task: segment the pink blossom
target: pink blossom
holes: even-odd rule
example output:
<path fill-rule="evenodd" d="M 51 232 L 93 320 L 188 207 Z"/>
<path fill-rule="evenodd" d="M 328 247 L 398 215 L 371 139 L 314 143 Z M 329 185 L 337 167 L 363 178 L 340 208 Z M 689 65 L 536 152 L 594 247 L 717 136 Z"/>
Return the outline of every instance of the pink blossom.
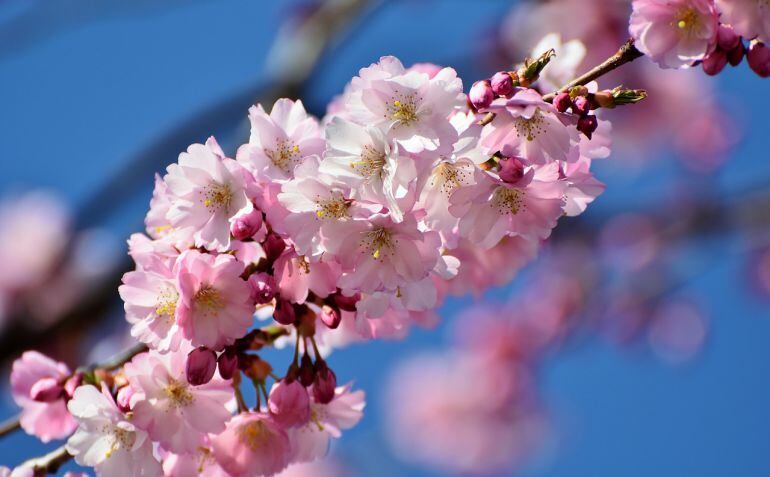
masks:
<path fill-rule="evenodd" d="M 250 289 L 244 280 L 240 278 L 242 267 L 231 255 L 211 255 L 192 250 L 182 253 L 175 268 L 179 289 L 179 299 L 176 311 L 177 323 L 182 329 L 186 338 L 190 340 L 194 346 L 205 346 L 212 349 L 219 350 L 245 334 L 253 322 L 254 305 L 250 297 Z"/>
<path fill-rule="evenodd" d="M 495 245 L 506 235 L 519 235 L 534 239 L 545 239 L 550 235 L 563 211 L 564 182 L 559 181 L 559 163 L 553 163 L 543 166 L 530 166 L 519 183 L 509 184 L 494 178 L 488 173 L 481 171 L 477 173 L 476 185 L 460 189 L 454 193 L 451 199 L 451 212 L 460 218 L 459 227 L 460 234 L 482 247 L 489 248 Z"/>
<path fill-rule="evenodd" d="M 128 253 L 135 262 L 137 270 L 147 270 L 154 271 L 168 269 L 172 268 L 179 254 L 179 250 L 171 237 L 167 236 L 154 240 L 141 233 L 135 233 L 130 235 L 128 242 Z M 188 246 L 193 246 L 191 241 Z"/>
<path fill-rule="evenodd" d="M 78 464 L 95 468 L 97 475 L 107 477 L 133 477 L 137 476 L 154 477 L 161 475 L 160 465 L 153 455 L 152 443 L 145 432 L 135 427 L 131 420 L 119 410 L 108 390 L 104 386 L 101 392 L 91 385 L 78 387 L 68 405 L 69 410 L 77 421 L 79 426 L 75 434 L 69 438 L 66 448 Z"/>
<path fill-rule="evenodd" d="M 770 43 L 770 6 L 764 0 L 716 0 L 717 8 L 721 14 L 721 21 L 731 25 L 737 34 L 748 39 L 756 38 L 766 43 Z"/>
<path fill-rule="evenodd" d="M 194 453 L 181 454 L 177 454 L 166 452 L 162 463 L 164 477 L 186 477 L 190 476 L 209 477 L 230 477 L 230 475 L 219 465 L 214 457 L 208 438 L 206 438 L 205 443 L 197 448 Z"/>
<path fill-rule="evenodd" d="M 310 399 L 307 391 L 301 383 L 295 380 L 290 382 L 284 380 L 273 385 L 269 398 L 268 407 L 271 415 L 276 422 L 286 428 L 305 424 L 310 418 Z"/>
<path fill-rule="evenodd" d="M 604 184 L 597 180 L 590 171 L 590 167 L 591 163 L 589 159 L 582 159 L 576 162 L 566 164 L 563 171 L 568 185 L 564 193 L 565 197 L 564 213 L 569 216 L 575 216 L 580 214 L 586 210 L 587 206 L 601 194 L 605 188 Z"/>
<path fill-rule="evenodd" d="M 279 99 L 273 106 L 269 116 L 260 104 L 249 109 L 249 117 L 251 124 L 251 133 L 249 142 L 238 150 L 237 160 L 256 175 L 260 182 L 275 180 L 282 181 L 293 178 L 293 169 L 308 157 L 322 154 L 325 146 L 317 121 L 307 114 L 301 101 L 294 101 L 287 99 Z"/>
<path fill-rule="evenodd" d="M 147 432 L 153 441 L 159 442 L 163 447 L 173 452 L 193 452 L 202 442 L 206 433 L 217 433 L 224 430 L 226 421 L 231 417 L 225 403 L 233 398 L 232 390 L 228 383 L 217 376 L 206 384 L 195 386 L 189 384 L 185 369 L 187 355 L 186 350 L 162 354 L 152 351 L 138 355 L 124 367 L 126 377 L 135 392 L 131 400 L 133 415 L 133 424 Z"/>
<path fill-rule="evenodd" d="M 428 74 L 406 70 L 398 59 L 391 57 L 382 57 L 379 62 L 361 70 L 358 77 L 353 78 L 351 86 L 346 93 L 346 101 L 350 116 L 355 122 L 374 126 L 383 131 L 388 137 L 396 140 L 407 151 L 417 153 L 427 150 L 448 149 L 454 141 L 455 134 L 448 121 L 451 111 L 464 105 L 465 98 L 462 92 L 462 83 L 452 68 L 444 68 L 431 78 Z"/>
<path fill-rule="evenodd" d="M 506 157 L 523 157 L 535 164 L 544 164 L 551 161 L 562 161 L 567 159 L 573 142 L 577 142 L 577 130 L 567 127 L 553 105 L 542 100 L 540 94 L 530 89 L 521 89 L 510 99 L 500 98 L 495 101 L 489 110 L 497 114 L 493 122 L 486 126 L 482 134 L 481 144 L 490 156 L 499 150 Z"/>
<path fill-rule="evenodd" d="M 289 439 L 285 430 L 266 414 L 248 412 L 235 415 L 228 423 L 225 431 L 212 438 L 212 448 L 216 459 L 220 466 L 224 469 L 233 477 L 269 476 L 277 473 L 286 468 L 289 463 L 292 449 Z"/>
<path fill-rule="evenodd" d="M 245 194 L 249 176 L 246 170 L 234 160 L 224 157 L 215 141 L 211 137 L 206 145 L 192 144 L 185 153 L 180 154 L 178 163 L 170 165 L 164 178 L 171 196 L 171 205 L 166 217 L 172 227 L 192 230 L 195 246 L 224 252 L 230 245 L 230 223 L 236 216 L 250 212 L 254 206 Z"/>
<path fill-rule="evenodd" d="M 687 68 L 695 62 L 703 59 L 715 48 L 717 37 L 719 16 L 712 0 L 634 0 L 629 30 L 636 42 L 636 47 L 663 68 Z"/>
<path fill-rule="evenodd" d="M 76 422 L 68 412 L 64 398 L 57 399 L 49 402 L 39 402 L 32 399 L 31 390 L 41 379 L 52 378 L 62 383 L 72 373 L 64 363 L 57 362 L 36 351 L 26 351 L 21 357 L 14 361 L 11 374 L 11 390 L 14 401 L 22 408 L 20 419 L 21 427 L 29 434 L 34 435 L 44 442 L 48 442 L 53 439 L 61 439 L 72 433 L 77 426 Z"/>
<path fill-rule="evenodd" d="M 334 398 L 327 404 L 321 404 L 312 400 L 310 404 L 311 414 L 311 420 L 303 426 L 292 428 L 287 431 L 292 444 L 292 451 L 291 460 L 298 462 L 308 462 L 324 457 L 328 452 L 331 438 L 339 438 L 342 431 L 353 427 L 359 422 L 363 415 L 363 410 L 365 406 L 365 396 L 363 391 L 351 391 L 351 384 L 335 388 Z"/>
<path fill-rule="evenodd" d="M 318 297 L 324 298 L 336 290 L 341 271 L 339 264 L 329 255 L 317 261 L 308 261 L 305 257 L 299 256 L 292 250 L 287 250 L 274 263 L 275 276 L 281 297 L 295 303 L 304 303 L 311 291 Z"/>

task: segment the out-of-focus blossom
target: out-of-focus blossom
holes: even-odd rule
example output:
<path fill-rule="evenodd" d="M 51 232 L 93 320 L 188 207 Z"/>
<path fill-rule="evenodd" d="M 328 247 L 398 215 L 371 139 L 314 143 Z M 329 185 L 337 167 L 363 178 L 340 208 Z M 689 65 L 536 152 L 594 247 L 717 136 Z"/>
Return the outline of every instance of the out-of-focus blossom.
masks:
<path fill-rule="evenodd" d="M 718 9 L 721 14 L 721 21 L 731 25 L 739 35 L 749 39 L 756 38 L 764 42 L 770 42 L 770 6 L 763 0 L 716 0 L 716 4 Z"/>
<path fill-rule="evenodd" d="M 275 474 L 286 468 L 290 461 L 291 445 L 285 430 L 265 414 L 250 412 L 236 415 L 228 422 L 226 430 L 212 439 L 212 448 L 216 459 L 220 466 L 233 477 L 241 477 L 271 475 Z"/>

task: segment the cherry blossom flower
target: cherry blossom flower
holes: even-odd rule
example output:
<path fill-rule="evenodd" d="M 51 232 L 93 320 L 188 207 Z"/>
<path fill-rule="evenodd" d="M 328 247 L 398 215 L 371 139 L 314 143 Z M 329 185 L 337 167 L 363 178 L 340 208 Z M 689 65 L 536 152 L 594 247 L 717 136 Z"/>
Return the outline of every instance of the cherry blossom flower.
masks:
<path fill-rule="evenodd" d="M 246 193 L 247 182 L 249 176 L 245 169 L 235 161 L 225 157 L 214 140 L 210 138 L 205 145 L 192 144 L 185 153 L 180 154 L 178 162 L 169 166 L 164 180 L 167 185 L 171 203 L 166 217 L 172 227 L 192 230 L 195 246 L 224 252 L 230 244 L 230 221 L 239 214 L 247 213 L 254 208 Z"/>
<path fill-rule="evenodd" d="M 272 388 L 270 393 L 268 406 L 271 415 L 276 422 L 285 427 L 291 427 L 305 424 L 310 418 L 310 398 L 308 392 L 300 382 L 295 380 L 290 382 L 284 380 L 275 384 Z"/>
<path fill-rule="evenodd" d="M 24 431 L 39 438 L 42 442 L 48 442 L 53 439 L 61 439 L 72 433 L 78 425 L 69 413 L 63 395 L 59 398 L 43 401 L 36 401 L 33 397 L 31 392 L 37 383 L 43 379 L 52 379 L 62 384 L 71 373 L 68 367 L 63 363 L 57 362 L 46 356 L 36 351 L 27 351 L 18 359 L 14 361 L 11 374 L 11 392 L 14 400 L 22 409 L 20 417 L 20 423 Z"/>
<path fill-rule="evenodd" d="M 190 476 L 211 477 L 230 477 L 230 474 L 225 471 L 217 462 L 213 455 L 213 451 L 210 445 L 210 440 L 206 438 L 203 445 L 199 446 L 194 453 L 180 454 L 176 454 L 169 452 L 165 452 L 162 460 L 163 475 L 166 477 L 186 477 Z"/>
<path fill-rule="evenodd" d="M 318 261 L 309 261 L 304 257 L 298 255 L 291 249 L 284 252 L 275 262 L 274 267 L 277 284 L 281 297 L 296 303 L 304 303 L 311 291 L 316 296 L 324 298 L 336 290 L 341 271 L 340 265 L 330 256 L 324 258 Z"/>
<path fill-rule="evenodd" d="M 232 256 L 224 254 L 215 256 L 192 250 L 185 252 L 180 256 L 174 271 L 177 277 L 179 289 L 179 298 L 176 310 L 177 325 L 182 328 L 184 335 L 195 346 L 204 346 L 217 350 L 232 342 L 245 334 L 253 320 L 254 305 L 250 297 L 250 290 L 245 281 L 240 278 L 242 267 Z"/>
<path fill-rule="evenodd" d="M 564 168 L 563 172 L 568 183 L 565 193 L 565 200 L 564 211 L 567 216 L 575 216 L 584 212 L 589 204 L 594 200 L 603 192 L 605 188 L 604 184 L 597 180 L 590 171 L 590 159 L 582 159 L 576 162 L 566 164 Z"/>
<path fill-rule="evenodd" d="M 718 28 L 718 15 L 713 0 L 634 0 L 630 24 L 630 33 L 636 40 L 636 47 L 664 68 L 683 68 L 691 66 L 695 62 L 703 59 L 715 48 Z"/>
<path fill-rule="evenodd" d="M 216 459 L 220 466 L 224 469 L 233 477 L 267 476 L 275 474 L 286 468 L 290 461 L 292 447 L 285 430 L 274 421 L 270 416 L 261 413 L 250 412 L 238 414 L 228 422 L 225 431 L 212 438 L 212 448 Z"/>
<path fill-rule="evenodd" d="M 721 14 L 721 21 L 731 25 L 737 34 L 749 39 L 756 38 L 765 43 L 770 43 L 770 6 L 764 0 L 716 0 L 717 9 Z"/>
<path fill-rule="evenodd" d="M 225 404 L 232 399 L 232 390 L 229 384 L 217 376 L 206 384 L 195 386 L 189 384 L 185 369 L 187 353 L 181 351 L 162 354 L 152 351 L 138 355 L 129 363 L 125 365 L 125 373 L 130 385 L 136 391 L 131 400 L 131 407 L 133 411 L 133 424 L 147 432 L 152 440 L 158 442 L 167 450 L 180 453 L 195 451 L 207 433 L 220 433 L 231 415 Z"/>
<path fill-rule="evenodd" d="M 350 428 L 356 425 L 363 415 L 365 404 L 363 391 L 351 391 L 351 384 L 336 388 L 334 398 L 327 404 L 321 404 L 312 399 L 310 405 L 310 421 L 303 426 L 292 428 L 287 431 L 292 444 L 292 451 L 291 460 L 297 462 L 309 462 L 326 456 L 332 438 L 339 438 L 342 431 Z"/>
<path fill-rule="evenodd" d="M 321 156 L 325 146 L 317 121 L 307 114 L 301 101 L 292 101 L 288 99 L 279 99 L 274 105 L 269 116 L 260 104 L 249 109 L 249 117 L 251 124 L 251 133 L 249 142 L 238 150 L 237 160 L 256 175 L 259 181 L 283 180 L 292 179 L 294 168 L 309 156 Z"/>
<path fill-rule="evenodd" d="M 162 474 L 160 464 L 154 457 L 152 443 L 145 432 L 137 428 L 125 414 L 119 410 L 108 390 L 104 386 L 101 392 L 91 385 L 86 385 L 77 388 L 68 404 L 69 411 L 77 421 L 79 426 L 75 434 L 67 441 L 66 448 L 78 464 L 95 468 L 97 475 L 108 477 L 127 477 L 140 476 L 155 477 Z"/>

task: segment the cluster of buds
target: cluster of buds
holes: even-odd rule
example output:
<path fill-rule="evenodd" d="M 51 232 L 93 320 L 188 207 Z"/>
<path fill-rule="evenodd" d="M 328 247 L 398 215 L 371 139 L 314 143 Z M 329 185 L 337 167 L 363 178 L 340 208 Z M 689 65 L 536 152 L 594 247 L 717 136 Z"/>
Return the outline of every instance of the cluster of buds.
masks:
<path fill-rule="evenodd" d="M 741 36 L 737 34 L 733 28 L 728 25 L 720 24 L 717 33 L 717 39 L 716 44 L 712 52 L 705 57 L 702 62 L 703 71 L 710 76 L 715 76 L 724 70 L 728 63 L 734 67 L 739 65 L 748 51 Z M 749 58 L 749 65 L 762 76 L 757 69 L 755 57 L 757 53 L 752 53 Z"/>
<path fill-rule="evenodd" d="M 540 74 L 555 55 L 555 51 L 550 49 L 536 59 L 528 59 L 515 71 L 499 71 L 490 78 L 478 81 L 473 84 L 468 95 L 470 103 L 475 110 L 480 111 L 489 108 L 496 98 L 511 98 L 518 88 L 528 88 L 536 82 Z"/>

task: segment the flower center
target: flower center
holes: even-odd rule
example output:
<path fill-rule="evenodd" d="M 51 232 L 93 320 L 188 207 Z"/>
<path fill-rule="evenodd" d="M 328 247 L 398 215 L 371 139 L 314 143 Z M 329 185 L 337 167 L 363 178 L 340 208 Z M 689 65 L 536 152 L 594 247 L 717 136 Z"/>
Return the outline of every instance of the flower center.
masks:
<path fill-rule="evenodd" d="M 249 422 L 240 426 L 238 430 L 238 435 L 241 441 L 242 442 L 253 451 L 257 451 L 261 447 L 269 442 L 269 434 L 268 430 L 263 422 L 259 420 L 255 421 Z"/>
<path fill-rule="evenodd" d="M 432 188 L 439 188 L 442 193 L 449 197 L 457 188 L 461 186 L 466 175 L 466 171 L 455 166 L 447 162 L 442 162 L 434 169 L 430 184 Z"/>
<path fill-rule="evenodd" d="M 366 182 L 370 182 L 372 178 L 382 178 L 384 167 L 386 163 L 386 157 L 385 153 L 376 149 L 371 145 L 364 146 L 360 157 L 360 161 L 351 163 L 350 166 L 363 177 Z"/>
<path fill-rule="evenodd" d="M 158 295 L 155 311 L 158 317 L 164 317 L 169 321 L 173 321 L 175 317 L 176 306 L 179 298 L 178 292 L 173 287 L 168 287 L 161 291 Z"/>
<path fill-rule="evenodd" d="M 216 316 L 218 311 L 222 309 L 224 305 L 219 291 L 209 285 L 205 285 L 198 290 L 193 299 L 196 306 L 200 308 L 204 315 L 212 315 Z"/>
<path fill-rule="evenodd" d="M 365 233 L 362 241 L 362 245 L 372 256 L 376 260 L 382 259 L 384 254 L 385 255 L 392 250 L 397 240 L 394 240 L 392 232 L 384 227 L 379 227 Z"/>
<path fill-rule="evenodd" d="M 273 164 L 287 174 L 291 171 L 292 167 L 300 158 L 300 150 L 299 146 L 285 140 L 281 140 L 277 142 L 275 150 L 269 149 L 264 149 L 265 153 L 271 160 Z"/>
<path fill-rule="evenodd" d="M 544 131 L 543 120 L 540 110 L 536 110 L 532 117 L 528 119 L 523 117 L 517 117 L 514 121 L 514 127 L 518 137 L 525 137 L 528 141 L 532 141 Z"/>
<path fill-rule="evenodd" d="M 316 214 L 319 219 L 329 218 L 330 219 L 340 219 L 348 217 L 348 212 L 349 204 L 340 193 L 336 193 L 330 198 L 315 200 L 318 208 Z"/>
<path fill-rule="evenodd" d="M 402 125 L 409 125 L 419 120 L 417 113 L 417 107 L 419 98 L 418 98 L 412 93 L 405 95 L 398 95 L 398 91 L 396 91 L 396 96 L 391 97 L 391 101 L 387 105 L 387 110 L 389 118 L 396 121 Z"/>
<path fill-rule="evenodd" d="M 110 447 L 105 454 L 105 458 L 110 458 L 114 452 L 122 448 L 127 450 L 132 448 L 136 439 L 135 433 L 119 427 L 107 423 L 102 429 L 102 433 L 111 435 L 112 439 Z"/>
<path fill-rule="evenodd" d="M 526 207 L 523 200 L 524 200 L 525 192 L 517 189 L 512 189 L 504 187 L 498 187 L 495 191 L 490 205 L 498 211 L 502 215 L 517 215 L 521 209 Z"/>
<path fill-rule="evenodd" d="M 232 201 L 233 195 L 229 184 L 222 184 L 215 182 L 211 182 L 204 190 L 203 204 L 211 213 L 221 210 L 227 212 Z"/>
<path fill-rule="evenodd" d="M 205 447 L 198 447 L 199 455 L 199 463 L 197 469 L 198 473 L 202 474 L 208 466 L 215 463 L 215 459 L 211 450 Z"/>
<path fill-rule="evenodd" d="M 697 11 L 692 7 L 687 7 L 682 9 L 678 12 L 676 24 L 679 29 L 686 35 L 690 35 L 693 31 L 697 25 L 699 17 Z"/>
<path fill-rule="evenodd" d="M 173 379 L 169 379 L 167 386 L 163 389 L 166 396 L 170 401 L 171 407 L 177 408 L 190 405 L 194 400 L 194 396 L 189 392 L 187 383 Z"/>

